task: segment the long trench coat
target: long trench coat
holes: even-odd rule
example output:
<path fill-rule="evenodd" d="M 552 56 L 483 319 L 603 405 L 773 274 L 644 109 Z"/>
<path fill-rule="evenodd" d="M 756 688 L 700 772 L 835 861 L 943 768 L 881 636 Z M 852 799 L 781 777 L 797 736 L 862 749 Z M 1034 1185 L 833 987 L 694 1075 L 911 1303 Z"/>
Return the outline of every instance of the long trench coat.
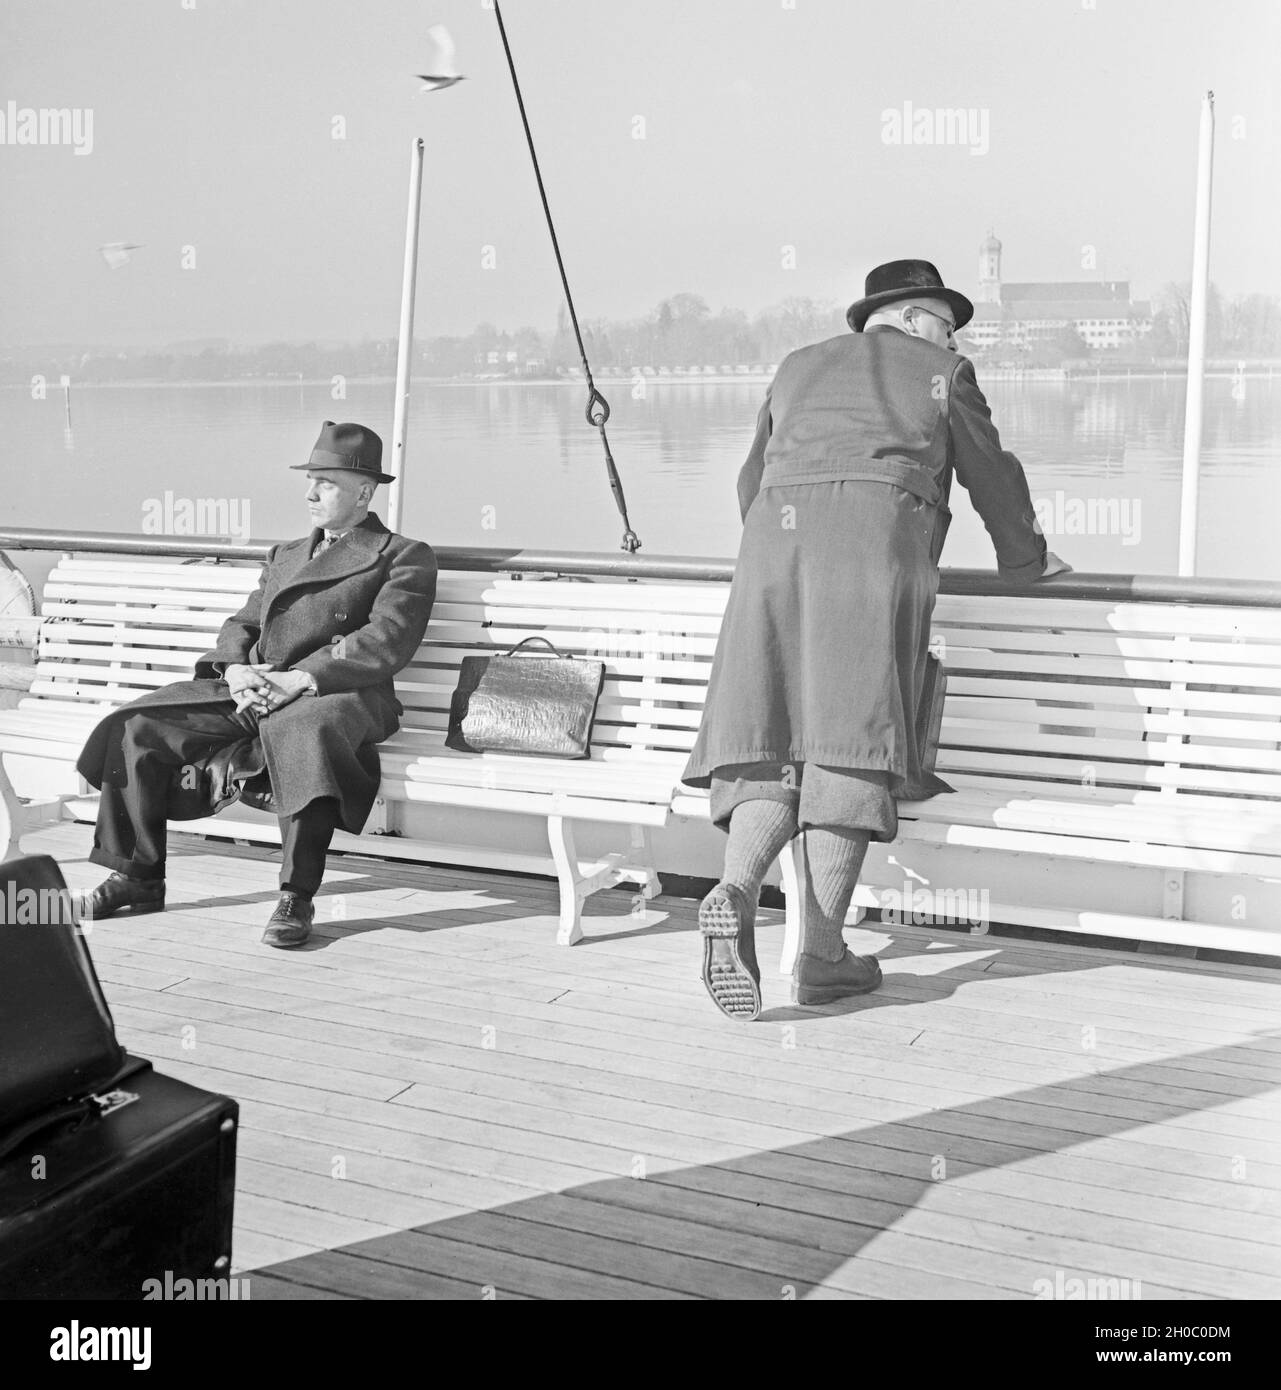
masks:
<path fill-rule="evenodd" d="M 247 604 L 222 626 L 215 649 L 196 662 L 195 679 L 162 686 L 106 716 L 87 739 L 77 769 L 94 787 L 101 787 L 110 725 L 135 710 L 228 702 L 228 691 L 222 677 L 228 664 L 266 662 L 312 674 L 319 694 L 300 697 L 262 719 L 257 729 L 278 815 L 294 815 L 319 796 L 339 800 L 344 829 L 360 832 L 377 796 L 381 770 L 376 745 L 397 731 L 402 708 L 395 695 L 393 676 L 411 660 L 424 635 L 436 593 L 437 562 L 429 545 L 390 532 L 372 513 L 341 542 L 310 558 L 321 532 L 273 547 Z M 171 819 L 193 818 L 213 808 L 171 804 Z"/>
<path fill-rule="evenodd" d="M 704 716 L 682 780 L 706 788 L 716 768 L 750 762 L 805 763 L 890 773 L 892 794 L 922 796 L 950 789 L 922 770 L 915 723 L 924 683 L 939 560 L 950 517 L 948 496 L 952 474 L 965 486 L 992 539 L 1002 576 L 1020 581 L 1042 575 L 1046 553 L 1021 463 L 1002 447 L 969 360 L 924 340 L 883 325 L 800 349 L 784 359 L 769 389 L 737 487 L 745 528 L 713 664 Z"/>

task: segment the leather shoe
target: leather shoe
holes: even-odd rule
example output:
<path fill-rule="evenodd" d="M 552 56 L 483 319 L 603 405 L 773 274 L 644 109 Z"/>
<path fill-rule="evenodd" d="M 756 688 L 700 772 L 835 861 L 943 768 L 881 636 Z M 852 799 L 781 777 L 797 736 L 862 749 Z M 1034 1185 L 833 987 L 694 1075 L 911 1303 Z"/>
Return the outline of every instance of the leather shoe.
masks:
<path fill-rule="evenodd" d="M 293 891 L 283 891 L 280 895 L 278 904 L 268 923 L 262 939 L 264 944 L 285 949 L 295 948 L 304 945 L 309 938 L 314 917 L 314 904 L 311 898 Z"/>
<path fill-rule="evenodd" d="M 816 1005 L 874 991 L 882 982 L 882 973 L 878 962 L 874 956 L 859 957 L 854 955 L 846 948 L 843 958 L 833 963 L 804 953 L 799 955 L 793 973 L 791 999 L 794 1004 Z"/>
<path fill-rule="evenodd" d="M 80 917 L 85 920 L 99 920 L 110 916 L 117 912 L 127 912 L 136 915 L 163 911 L 165 904 L 165 879 L 144 880 L 130 877 L 114 871 L 105 881 L 80 897 Z"/>
<path fill-rule="evenodd" d="M 704 947 L 702 979 L 714 1003 L 729 1017 L 743 1021 L 752 1021 L 759 1015 L 761 1007 L 760 976 L 754 942 L 755 908 L 741 888 L 721 882 L 715 886 L 699 906 L 699 925 Z"/>

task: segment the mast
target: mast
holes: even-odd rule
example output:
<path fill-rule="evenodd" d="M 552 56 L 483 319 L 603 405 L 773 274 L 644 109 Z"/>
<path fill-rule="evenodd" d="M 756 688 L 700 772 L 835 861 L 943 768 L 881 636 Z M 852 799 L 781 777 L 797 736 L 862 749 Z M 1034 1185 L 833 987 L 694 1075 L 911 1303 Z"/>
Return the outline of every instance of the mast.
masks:
<path fill-rule="evenodd" d="M 1199 457 L 1202 435 L 1202 407 L 1209 272 L 1209 254 L 1214 124 L 1214 93 L 1207 90 L 1202 103 L 1200 124 L 1193 263 L 1189 317 L 1189 338 L 1179 542 L 1178 572 L 1180 576 L 1193 576 L 1196 568 L 1199 476 Z"/>
<path fill-rule="evenodd" d="M 391 471 L 396 479 L 389 486 L 387 527 L 398 532 L 401 528 L 412 355 L 422 180 L 425 141 L 417 136 L 411 146 L 410 171 L 396 377 L 396 390 Z"/>

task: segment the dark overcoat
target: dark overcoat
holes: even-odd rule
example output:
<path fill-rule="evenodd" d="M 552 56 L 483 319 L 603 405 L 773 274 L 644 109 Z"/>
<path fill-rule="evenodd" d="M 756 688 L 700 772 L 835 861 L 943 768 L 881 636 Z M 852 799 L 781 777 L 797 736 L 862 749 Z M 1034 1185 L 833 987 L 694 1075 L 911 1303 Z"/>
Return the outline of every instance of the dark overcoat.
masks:
<path fill-rule="evenodd" d="M 261 719 L 258 730 L 278 814 L 292 816 L 318 797 L 337 797 L 344 829 L 360 832 L 376 798 L 380 777 L 377 744 L 397 731 L 402 708 L 395 695 L 393 676 L 409 662 L 423 639 L 435 597 L 437 562 L 430 546 L 390 532 L 373 513 L 344 538 L 314 559 L 310 558 L 321 532 L 271 548 L 256 589 L 242 609 L 223 624 L 215 648 L 197 661 L 194 680 L 174 683 L 150 692 L 104 718 L 90 736 L 76 766 L 93 787 L 101 787 L 109 724 L 137 709 L 220 703 L 229 700 L 223 674 L 228 664 L 270 663 L 278 669 L 308 671 L 316 681 L 318 696 L 304 695 Z"/>
<path fill-rule="evenodd" d="M 954 470 L 992 536 L 1001 575 L 1022 580 L 1042 575 L 1046 553 L 1021 463 L 1002 447 L 969 360 L 923 339 L 883 326 L 806 347 L 784 358 L 769 389 L 737 488 L 745 528 L 714 660 L 702 723 L 682 780 L 706 788 L 716 767 L 762 761 L 889 771 L 895 795 L 949 790 L 941 780 L 922 774 L 916 734 L 942 546 L 951 515 L 946 502 Z"/>

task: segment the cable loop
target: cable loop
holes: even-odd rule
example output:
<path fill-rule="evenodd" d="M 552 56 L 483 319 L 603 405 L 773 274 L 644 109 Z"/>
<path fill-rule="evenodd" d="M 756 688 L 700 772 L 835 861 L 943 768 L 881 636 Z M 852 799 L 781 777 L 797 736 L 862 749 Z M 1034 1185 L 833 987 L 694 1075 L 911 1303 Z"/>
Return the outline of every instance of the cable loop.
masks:
<path fill-rule="evenodd" d="M 587 423 L 600 430 L 610 487 L 625 527 L 621 548 L 631 553 L 640 548 L 641 542 L 631 526 L 621 483 L 609 447 L 604 427 L 610 416 L 610 407 L 594 384 L 554 225 L 517 75 L 498 0 L 492 0 L 492 7 L 495 13 L 515 93 L 570 318 L 589 392 L 586 414 Z"/>
<path fill-rule="evenodd" d="M 590 387 L 586 413 L 586 421 L 594 427 L 602 429 L 609 420 L 611 412 L 608 402 L 592 383 Z"/>

